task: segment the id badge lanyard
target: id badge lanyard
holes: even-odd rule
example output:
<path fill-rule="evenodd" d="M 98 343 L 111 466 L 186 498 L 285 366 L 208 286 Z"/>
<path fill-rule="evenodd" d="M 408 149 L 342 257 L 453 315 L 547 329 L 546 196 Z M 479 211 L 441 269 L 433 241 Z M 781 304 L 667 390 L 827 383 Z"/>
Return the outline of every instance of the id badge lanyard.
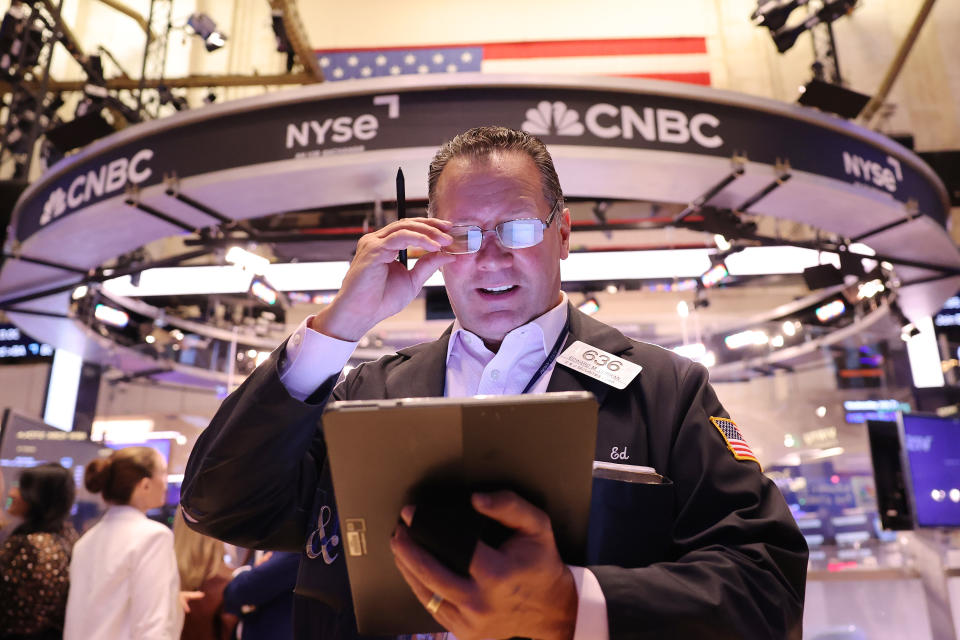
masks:
<path fill-rule="evenodd" d="M 550 367 L 558 356 L 565 342 L 566 338 L 569 333 L 570 321 L 569 312 L 564 326 L 551 350 L 543 362 L 534 374 L 523 390 L 521 394 L 527 394 Z"/>

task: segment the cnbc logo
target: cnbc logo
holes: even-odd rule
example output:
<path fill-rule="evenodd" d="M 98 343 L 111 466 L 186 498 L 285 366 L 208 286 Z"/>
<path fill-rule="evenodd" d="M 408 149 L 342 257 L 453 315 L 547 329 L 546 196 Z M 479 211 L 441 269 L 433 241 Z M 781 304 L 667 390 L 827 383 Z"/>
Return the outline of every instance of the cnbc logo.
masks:
<path fill-rule="evenodd" d="M 582 121 L 580 113 L 561 101 L 550 102 L 545 100 L 526 110 L 522 130 L 537 136 L 558 136 L 579 137 L 588 133 L 602 139 L 641 139 L 651 142 L 674 144 L 685 144 L 692 142 L 709 150 L 722 146 L 724 142 L 719 133 L 721 122 L 716 116 L 708 113 L 699 113 L 689 116 L 680 110 L 648 107 L 635 108 L 629 105 L 618 106 L 607 103 L 596 103 L 585 110 Z"/>
<path fill-rule="evenodd" d="M 113 193 L 122 189 L 128 184 L 139 184 L 149 179 L 153 172 L 146 163 L 153 158 L 154 152 L 150 149 L 142 149 L 129 158 L 121 157 L 77 175 L 66 189 L 58 187 L 50 193 L 44 204 L 39 223 L 41 227 L 46 225 L 73 209 L 81 206 L 92 199 Z"/>

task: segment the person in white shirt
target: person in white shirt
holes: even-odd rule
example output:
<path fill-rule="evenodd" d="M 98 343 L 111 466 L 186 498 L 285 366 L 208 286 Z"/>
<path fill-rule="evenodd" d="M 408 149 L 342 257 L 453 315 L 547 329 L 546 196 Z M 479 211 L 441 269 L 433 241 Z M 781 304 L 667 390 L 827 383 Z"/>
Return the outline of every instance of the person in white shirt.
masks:
<path fill-rule="evenodd" d="M 109 506 L 101 520 L 80 538 L 75 546 L 70 566 L 71 581 L 67 604 L 64 640 L 178 640 L 183 625 L 185 600 L 181 600 L 180 586 L 172 530 L 147 518 L 146 511 L 164 505 L 167 485 L 167 468 L 164 459 L 156 450 L 146 447 L 128 447 L 115 452 L 108 458 L 95 459 L 85 470 L 84 484 L 89 491 L 102 494 Z"/>

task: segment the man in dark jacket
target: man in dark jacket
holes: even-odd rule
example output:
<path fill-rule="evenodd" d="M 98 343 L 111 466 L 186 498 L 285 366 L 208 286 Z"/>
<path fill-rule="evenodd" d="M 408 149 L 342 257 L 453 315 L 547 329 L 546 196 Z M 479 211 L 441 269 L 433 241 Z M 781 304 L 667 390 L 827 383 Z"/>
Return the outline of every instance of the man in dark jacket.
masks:
<path fill-rule="evenodd" d="M 430 218 L 400 220 L 363 237 L 337 299 L 303 324 L 225 403 L 196 445 L 186 471 L 182 502 L 188 523 L 211 536 L 258 548 L 305 548 L 296 593 L 313 601 L 300 627 L 323 638 L 353 635 L 346 571 L 333 530 L 336 519 L 321 424 L 327 400 L 589 390 L 599 404 L 596 461 L 653 467 L 665 481 L 647 485 L 598 478 L 593 483 L 587 568 L 567 566 L 559 559 L 548 516 L 511 492 L 473 495 L 473 508 L 516 531 L 498 550 L 478 543 L 466 579 L 452 573 L 412 541 L 400 525 L 391 542 L 397 566 L 427 610 L 459 639 L 521 636 L 543 638 L 800 638 L 807 548 L 777 488 L 763 475 L 740 430 L 718 402 L 702 366 L 653 346 L 636 342 L 573 309 L 560 289 L 560 261 L 568 256 L 570 223 L 552 160 L 539 139 L 498 126 L 468 130 L 442 147 L 429 167 Z M 336 376 L 359 339 L 381 320 L 404 308 L 439 267 L 457 320 L 440 339 L 357 367 L 338 385 Z M 618 361 L 629 384 L 615 389 L 599 369 L 570 368 L 557 353 L 570 349 L 589 349 L 595 362 Z M 410 270 L 395 259 L 409 246 L 428 252 Z"/>

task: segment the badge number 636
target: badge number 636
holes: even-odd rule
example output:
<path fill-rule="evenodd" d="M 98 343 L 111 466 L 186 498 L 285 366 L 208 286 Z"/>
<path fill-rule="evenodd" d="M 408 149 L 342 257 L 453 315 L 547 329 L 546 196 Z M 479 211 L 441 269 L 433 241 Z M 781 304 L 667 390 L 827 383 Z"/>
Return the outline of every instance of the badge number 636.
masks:
<path fill-rule="evenodd" d="M 582 356 L 584 360 L 596 362 L 597 365 L 604 367 L 611 371 L 617 371 L 622 367 L 622 362 L 612 358 L 608 355 L 599 353 L 591 349 L 589 349 L 583 352 Z"/>

